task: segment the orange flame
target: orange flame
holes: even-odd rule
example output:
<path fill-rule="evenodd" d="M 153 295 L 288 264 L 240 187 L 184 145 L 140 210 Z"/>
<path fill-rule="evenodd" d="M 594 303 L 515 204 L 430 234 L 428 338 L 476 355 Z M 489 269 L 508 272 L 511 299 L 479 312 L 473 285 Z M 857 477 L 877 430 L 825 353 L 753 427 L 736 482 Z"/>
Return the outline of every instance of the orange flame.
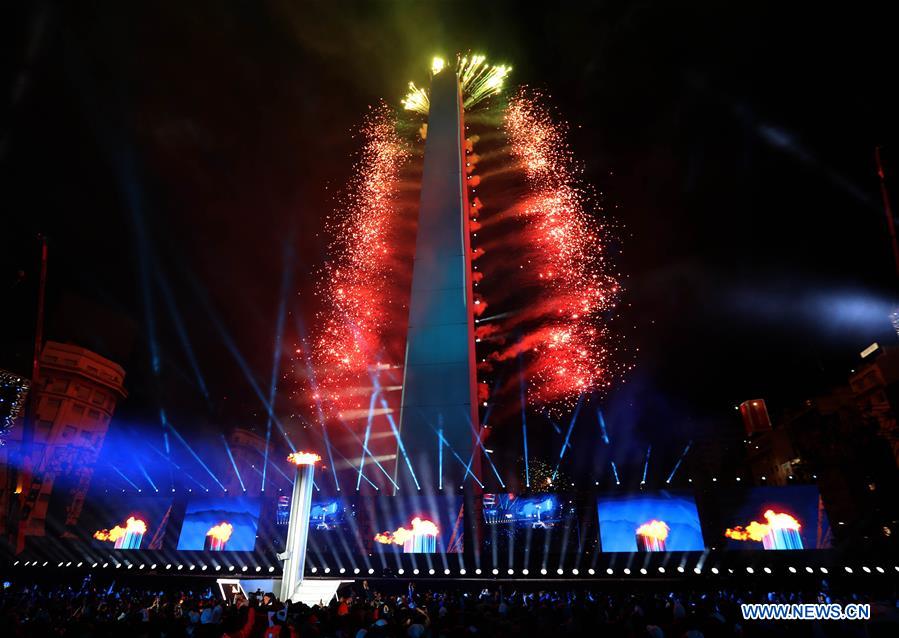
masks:
<path fill-rule="evenodd" d="M 312 452 L 295 452 L 287 456 L 288 461 L 298 466 L 301 465 L 313 465 L 321 460 L 321 456 Z"/>
<path fill-rule="evenodd" d="M 218 540 L 223 543 L 227 542 L 231 537 L 233 530 L 232 524 L 226 522 L 222 522 L 207 531 L 206 536 L 210 536 Z"/>
<path fill-rule="evenodd" d="M 114 542 L 123 536 L 128 533 L 144 534 L 147 530 L 147 525 L 144 521 L 133 517 L 129 517 L 126 522 L 124 527 L 116 526 L 110 530 L 101 530 L 97 531 L 93 534 L 93 538 L 102 541 Z"/>
<path fill-rule="evenodd" d="M 401 526 L 393 532 L 386 531 L 375 535 L 374 539 L 377 543 L 403 545 L 412 535 L 424 535 L 437 536 L 439 533 L 439 527 L 432 521 L 416 517 L 411 520 L 411 530 Z"/>
<path fill-rule="evenodd" d="M 639 526 L 636 531 L 636 534 L 642 536 L 655 539 L 661 541 L 666 541 L 670 528 L 666 522 L 654 519 Z"/>
<path fill-rule="evenodd" d="M 789 514 L 783 513 L 777 513 L 770 509 L 765 511 L 763 515 L 768 523 L 760 523 L 754 520 L 747 527 L 737 526 L 734 528 L 728 528 L 725 532 L 725 537 L 740 541 L 745 541 L 750 540 L 760 542 L 773 529 L 791 529 L 798 532 L 801 526 L 798 520 Z"/>

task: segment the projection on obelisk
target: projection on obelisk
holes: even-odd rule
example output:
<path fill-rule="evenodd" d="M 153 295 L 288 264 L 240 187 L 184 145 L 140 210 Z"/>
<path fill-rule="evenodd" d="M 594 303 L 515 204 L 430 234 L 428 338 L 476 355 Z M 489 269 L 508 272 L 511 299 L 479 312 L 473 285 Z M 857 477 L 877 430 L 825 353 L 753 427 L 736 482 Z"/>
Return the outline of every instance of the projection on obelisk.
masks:
<path fill-rule="evenodd" d="M 478 419 L 469 230 L 469 205 L 465 169 L 464 115 L 459 80 L 451 68 L 445 68 L 432 77 L 409 315 L 400 421 L 401 443 L 397 450 L 397 475 L 402 488 L 417 489 L 424 478 L 428 484 L 462 485 L 466 477 L 477 473 L 479 455 L 472 453 L 475 445 Z"/>
<path fill-rule="evenodd" d="M 297 602 L 298 589 L 303 580 L 308 539 L 313 485 L 314 464 L 322 459 L 318 454 L 304 452 L 296 452 L 288 455 L 288 461 L 296 465 L 296 474 L 293 487 L 285 551 L 277 557 L 284 560 L 280 600 Z"/>

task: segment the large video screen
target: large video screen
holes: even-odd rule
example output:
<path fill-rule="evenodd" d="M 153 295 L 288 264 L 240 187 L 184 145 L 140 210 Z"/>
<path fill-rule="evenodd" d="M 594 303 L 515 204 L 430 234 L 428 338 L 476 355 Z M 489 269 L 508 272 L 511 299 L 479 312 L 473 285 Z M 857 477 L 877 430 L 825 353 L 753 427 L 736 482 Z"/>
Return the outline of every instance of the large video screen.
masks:
<path fill-rule="evenodd" d="M 354 516 L 353 505 L 338 497 L 329 498 L 315 498 L 312 502 L 310 510 L 310 531 L 333 531 L 342 528 L 346 523 L 346 518 Z M 285 528 L 289 525 L 291 496 L 283 495 L 278 497 L 276 507 L 276 524 Z"/>
<path fill-rule="evenodd" d="M 103 501 L 102 506 L 94 508 L 91 533 L 92 543 L 111 549 L 139 550 L 161 550 L 172 512 L 172 499 L 168 497 L 123 497 Z"/>
<path fill-rule="evenodd" d="M 597 500 L 597 505 L 601 550 L 605 552 L 701 551 L 705 548 L 698 511 L 692 494 L 678 491 L 659 491 L 637 494 L 600 496 Z"/>
<path fill-rule="evenodd" d="M 563 496 L 556 494 L 545 494 L 524 496 L 508 493 L 497 494 L 487 493 L 482 496 L 483 515 L 486 525 L 503 525 L 515 528 L 548 529 L 573 516 L 574 511 L 571 507 L 566 507 L 567 501 Z"/>
<path fill-rule="evenodd" d="M 461 553 L 464 547 L 463 500 L 457 496 L 415 497 L 398 496 L 394 497 L 381 497 L 370 501 L 367 505 L 367 515 L 372 521 L 372 537 L 374 550 L 381 553 L 391 552 L 408 554 L 429 553 Z"/>
<path fill-rule="evenodd" d="M 816 486 L 760 487 L 726 493 L 721 508 L 722 523 L 720 532 L 729 549 L 744 550 L 793 550 L 824 549 L 832 546 L 828 519 Z"/>
<path fill-rule="evenodd" d="M 188 502 L 177 546 L 177 550 L 234 551 L 254 551 L 262 499 L 245 496 L 204 496 L 194 496 Z"/>

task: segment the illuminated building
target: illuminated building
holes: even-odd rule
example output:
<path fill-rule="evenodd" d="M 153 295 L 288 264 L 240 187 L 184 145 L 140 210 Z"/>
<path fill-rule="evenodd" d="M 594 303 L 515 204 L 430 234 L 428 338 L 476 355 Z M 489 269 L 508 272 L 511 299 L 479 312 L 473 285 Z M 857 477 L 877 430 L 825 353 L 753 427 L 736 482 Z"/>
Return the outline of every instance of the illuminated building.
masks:
<path fill-rule="evenodd" d="M 127 396 L 124 386 L 125 371 L 121 366 L 89 350 L 74 345 L 48 341 L 40 357 L 40 375 L 34 389 L 34 433 L 30 453 L 23 463 L 20 482 L 13 490 L 18 492 L 18 532 L 16 542 L 17 550 L 22 550 L 27 536 L 61 535 L 77 523 L 90 485 L 95 465 L 118 401 Z M 10 447 L 22 446 L 22 427 L 17 427 L 10 436 Z M 47 529 L 49 520 L 53 522 L 55 529 Z"/>

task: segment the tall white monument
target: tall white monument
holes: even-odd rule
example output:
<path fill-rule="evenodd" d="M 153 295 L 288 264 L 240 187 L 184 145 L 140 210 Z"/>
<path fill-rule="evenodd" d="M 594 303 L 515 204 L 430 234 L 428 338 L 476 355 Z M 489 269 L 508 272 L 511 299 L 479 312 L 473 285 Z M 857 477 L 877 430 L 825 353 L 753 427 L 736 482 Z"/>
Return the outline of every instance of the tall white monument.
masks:
<path fill-rule="evenodd" d="M 298 590 L 303 580 L 308 538 L 313 486 L 314 464 L 322 459 L 318 454 L 306 452 L 294 452 L 288 456 L 288 461 L 296 465 L 296 474 L 292 494 L 285 551 L 277 557 L 284 561 L 280 597 L 282 601 L 298 602 Z"/>

